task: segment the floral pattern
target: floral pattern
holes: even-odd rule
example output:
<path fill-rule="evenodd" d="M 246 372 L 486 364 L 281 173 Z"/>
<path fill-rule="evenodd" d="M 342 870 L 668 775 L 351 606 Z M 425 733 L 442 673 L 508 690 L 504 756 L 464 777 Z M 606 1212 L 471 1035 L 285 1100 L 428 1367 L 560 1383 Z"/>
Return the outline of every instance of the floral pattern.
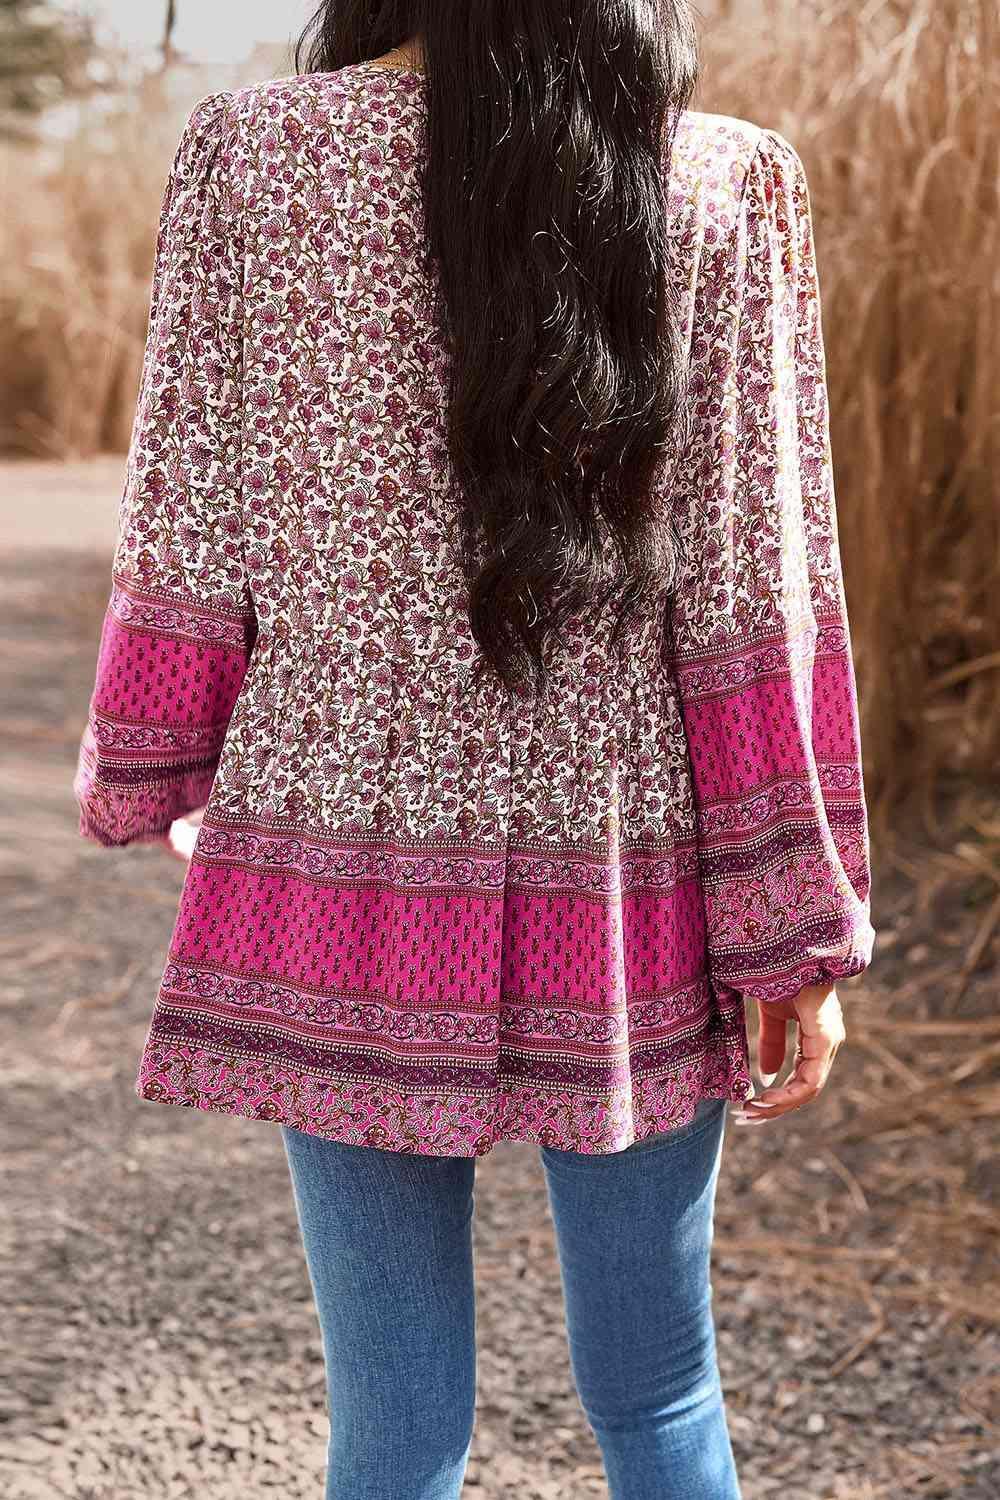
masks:
<path fill-rule="evenodd" d="M 96 681 L 75 782 L 82 834 L 108 845 L 166 833 L 171 821 L 207 801 L 138 1072 L 143 1098 L 293 1125 L 311 1133 L 403 1151 L 480 1156 L 508 1138 L 603 1154 L 690 1119 L 703 1096 L 744 1098 L 750 1087 L 744 1000 L 791 996 L 806 982 L 858 973 L 871 961 L 868 851 L 855 689 L 832 489 L 819 302 L 806 182 L 798 156 L 781 137 L 742 121 L 687 112 L 682 118 L 670 182 L 671 280 L 690 334 L 693 429 L 662 507 L 672 507 L 684 546 L 679 590 L 635 621 L 617 653 L 605 622 L 574 621 L 548 652 L 550 686 L 538 700 L 512 699 L 485 666 L 468 623 L 444 420 L 448 358 L 421 263 L 422 86 L 419 75 L 364 64 L 210 96 L 194 110 L 177 148 L 160 219 L 147 341 Z"/>

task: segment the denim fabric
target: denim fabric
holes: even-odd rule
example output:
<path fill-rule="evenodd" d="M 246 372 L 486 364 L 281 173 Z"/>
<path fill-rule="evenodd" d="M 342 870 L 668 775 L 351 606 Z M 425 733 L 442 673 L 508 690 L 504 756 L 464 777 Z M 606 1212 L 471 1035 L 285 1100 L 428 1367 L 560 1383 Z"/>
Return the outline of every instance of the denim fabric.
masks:
<path fill-rule="evenodd" d="M 340 1143 L 282 1127 L 325 1351 L 331 1430 L 326 1500 L 459 1500 L 472 1436 L 477 1384 L 472 1237 L 475 1158 L 429 1156 Z M 709 1275 L 714 1199 L 724 1133 L 725 1101 L 704 1099 L 691 1123 L 606 1156 L 540 1147 L 558 1250 L 572 1369 L 582 1405 L 602 1452 L 612 1500 L 740 1500 L 716 1362 Z"/>

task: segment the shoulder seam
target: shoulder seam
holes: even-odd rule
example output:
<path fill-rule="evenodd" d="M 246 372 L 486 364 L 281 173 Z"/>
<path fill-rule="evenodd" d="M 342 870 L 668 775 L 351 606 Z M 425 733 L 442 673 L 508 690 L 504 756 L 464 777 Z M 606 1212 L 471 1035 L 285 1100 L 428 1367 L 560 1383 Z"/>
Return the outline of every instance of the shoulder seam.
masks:
<path fill-rule="evenodd" d="M 795 148 L 787 138 L 778 131 L 769 127 L 760 127 L 748 164 L 747 171 L 741 189 L 737 212 L 741 211 L 752 174 L 764 147 L 769 141 L 779 154 L 787 158 L 786 165 L 796 172 L 803 172 L 801 160 Z"/>
<path fill-rule="evenodd" d="M 192 109 L 191 120 L 203 121 L 215 138 L 214 146 L 216 151 L 221 149 L 228 140 L 234 142 L 242 156 L 246 156 L 245 121 L 243 113 L 238 106 L 239 90 L 217 90 L 204 96 Z M 245 250 L 246 236 L 246 189 L 234 173 L 228 173 L 226 184 L 229 199 L 235 212 L 231 215 L 234 233 Z"/>
<path fill-rule="evenodd" d="M 761 148 L 766 137 L 770 132 L 764 127 L 758 127 L 757 135 L 753 144 L 753 148 L 749 156 L 737 204 L 737 222 L 742 211 L 752 174 L 761 152 Z"/>

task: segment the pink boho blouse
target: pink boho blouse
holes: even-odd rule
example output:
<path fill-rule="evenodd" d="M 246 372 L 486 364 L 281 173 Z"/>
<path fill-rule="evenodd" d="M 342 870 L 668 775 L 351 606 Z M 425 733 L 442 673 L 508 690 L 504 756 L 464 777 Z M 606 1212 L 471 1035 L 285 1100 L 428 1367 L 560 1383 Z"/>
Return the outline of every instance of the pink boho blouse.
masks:
<path fill-rule="evenodd" d="M 831 475 L 821 322 L 806 183 L 798 156 L 784 138 L 743 121 L 691 112 L 682 117 L 670 183 L 671 279 L 683 305 L 693 378 L 693 419 L 679 474 L 660 500 L 675 513 L 685 549 L 679 590 L 633 625 L 625 669 L 609 652 L 606 628 L 574 621 L 551 661 L 550 690 L 535 703 L 513 699 L 484 667 L 466 616 L 444 421 L 447 357 L 420 268 L 421 75 L 364 63 L 205 98 L 184 128 L 162 206 L 146 348 L 96 680 L 75 783 L 83 835 L 110 846 L 165 834 L 172 820 L 206 803 L 140 1065 L 137 1088 L 144 1099 L 275 1122 L 341 1141 L 437 1155 L 482 1156 L 503 1138 L 603 1154 L 689 1120 L 702 1096 L 742 1099 L 751 1087 L 743 1001 L 792 996 L 804 983 L 856 974 L 870 962 L 869 853 L 856 698 Z"/>

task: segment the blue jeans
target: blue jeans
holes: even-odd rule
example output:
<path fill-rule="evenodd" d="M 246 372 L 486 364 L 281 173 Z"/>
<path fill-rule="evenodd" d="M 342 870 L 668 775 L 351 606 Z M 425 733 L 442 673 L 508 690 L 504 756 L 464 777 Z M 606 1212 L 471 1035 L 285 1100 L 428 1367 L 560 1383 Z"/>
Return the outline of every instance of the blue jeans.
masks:
<path fill-rule="evenodd" d="M 334 1142 L 282 1127 L 325 1352 L 331 1430 L 326 1500 L 459 1500 L 473 1431 L 476 1371 L 472 1229 L 475 1158 L 437 1157 Z M 690 1124 L 606 1156 L 540 1147 L 557 1242 L 572 1369 L 581 1403 L 600 1447 L 613 1500 L 740 1500 L 716 1360 L 709 1274 L 714 1199 L 724 1131 L 725 1102 L 705 1099 Z"/>

